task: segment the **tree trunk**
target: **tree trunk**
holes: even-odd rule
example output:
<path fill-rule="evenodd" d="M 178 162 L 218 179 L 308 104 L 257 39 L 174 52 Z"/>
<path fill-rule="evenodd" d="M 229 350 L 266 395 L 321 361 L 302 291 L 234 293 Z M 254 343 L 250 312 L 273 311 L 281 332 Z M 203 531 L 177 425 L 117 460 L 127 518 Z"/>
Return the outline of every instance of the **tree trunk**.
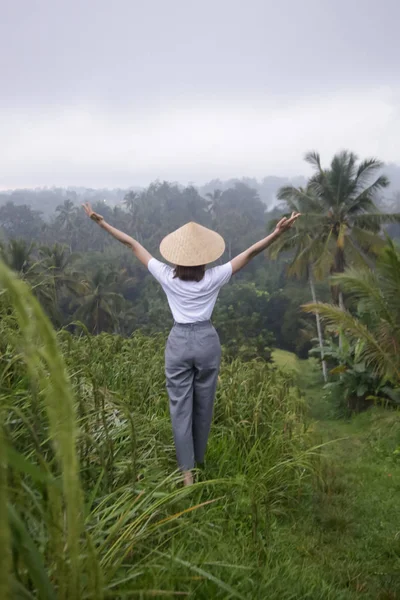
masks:
<path fill-rule="evenodd" d="M 339 290 L 338 299 L 339 308 L 344 311 L 345 309 L 343 297 L 343 293 L 340 291 Z"/>
<path fill-rule="evenodd" d="M 333 272 L 332 273 L 333 275 L 343 273 L 345 269 L 345 259 L 343 249 L 338 246 L 335 255 Z M 338 285 L 336 285 L 331 288 L 333 292 L 334 302 L 341 310 L 345 310 L 343 297 L 343 293 Z M 339 349 L 342 349 L 343 345 L 343 338 L 342 333 L 339 333 Z M 344 377 L 340 374 L 340 378 Z"/>
<path fill-rule="evenodd" d="M 343 273 L 345 269 L 345 259 L 343 249 L 337 246 L 334 257 L 334 261 L 330 271 L 331 276 Z M 331 287 L 331 291 L 333 303 L 337 306 L 343 305 L 343 296 L 339 286 L 336 282 L 335 284 L 330 286 Z"/>
<path fill-rule="evenodd" d="M 316 322 L 320 351 L 321 351 L 322 367 L 323 376 L 325 383 L 328 381 L 327 371 L 327 367 L 326 363 L 324 359 L 323 344 L 322 330 L 321 325 L 320 315 L 316 312 Z M 309 282 L 313 301 L 314 305 L 317 301 L 314 283 L 311 268 L 309 270 Z"/>

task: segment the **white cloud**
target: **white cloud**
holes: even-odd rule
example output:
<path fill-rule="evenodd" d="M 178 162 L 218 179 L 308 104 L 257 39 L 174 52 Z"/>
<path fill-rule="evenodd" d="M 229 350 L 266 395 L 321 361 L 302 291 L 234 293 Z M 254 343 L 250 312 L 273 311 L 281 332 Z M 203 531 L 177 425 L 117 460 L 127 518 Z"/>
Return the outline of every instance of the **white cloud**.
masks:
<path fill-rule="evenodd" d="M 200 182 L 216 177 L 283 175 L 294 175 L 307 172 L 302 157 L 307 150 L 318 149 L 326 163 L 335 151 L 345 148 L 351 149 L 363 157 L 372 155 L 389 162 L 400 162 L 398 141 L 400 137 L 400 89 L 387 88 L 344 90 L 328 97 L 314 95 L 297 99 L 276 97 L 236 102 L 234 98 L 217 101 L 196 101 L 164 106 L 158 113 L 153 108 L 115 114 L 102 112 L 93 107 L 73 108 L 27 113 L 9 112 L 0 118 L 1 139 L 0 158 L 3 176 L 0 180 L 1 187 L 14 187 L 32 185 L 57 185 L 122 186 L 148 183 L 155 178 Z"/>

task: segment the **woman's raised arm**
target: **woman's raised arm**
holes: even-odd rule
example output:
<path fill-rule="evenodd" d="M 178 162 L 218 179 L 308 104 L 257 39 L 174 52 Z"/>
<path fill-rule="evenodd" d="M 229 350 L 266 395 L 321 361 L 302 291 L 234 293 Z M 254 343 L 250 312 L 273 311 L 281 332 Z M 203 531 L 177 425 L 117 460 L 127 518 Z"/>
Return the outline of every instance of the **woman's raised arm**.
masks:
<path fill-rule="evenodd" d="M 133 238 L 107 223 L 102 216 L 92 210 L 90 203 L 87 202 L 82 205 L 86 214 L 102 228 L 112 235 L 116 239 L 125 245 L 131 248 L 138 260 L 147 267 L 148 263 L 153 256 L 138 242 Z"/>
<path fill-rule="evenodd" d="M 290 228 L 300 215 L 302 214 L 293 212 L 290 218 L 283 217 L 277 224 L 273 233 L 272 233 L 263 239 L 259 241 L 237 256 L 230 261 L 232 266 L 232 273 L 236 273 L 248 264 L 252 259 L 263 251 L 282 235 L 283 232 Z"/>

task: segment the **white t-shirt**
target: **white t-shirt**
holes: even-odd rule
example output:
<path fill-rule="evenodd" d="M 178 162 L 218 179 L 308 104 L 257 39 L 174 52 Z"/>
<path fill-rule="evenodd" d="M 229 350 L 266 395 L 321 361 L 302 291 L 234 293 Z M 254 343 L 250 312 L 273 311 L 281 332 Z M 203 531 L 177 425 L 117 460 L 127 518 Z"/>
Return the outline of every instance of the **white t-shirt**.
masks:
<path fill-rule="evenodd" d="M 203 278 L 200 282 L 190 281 L 183 281 L 178 278 L 174 278 L 174 268 L 163 263 L 152 257 L 148 264 L 149 271 L 161 285 L 167 297 L 170 308 L 175 322 L 180 323 L 189 323 L 210 320 L 219 291 L 230 279 L 232 274 L 232 267 L 230 262 L 223 265 L 206 270 Z"/>

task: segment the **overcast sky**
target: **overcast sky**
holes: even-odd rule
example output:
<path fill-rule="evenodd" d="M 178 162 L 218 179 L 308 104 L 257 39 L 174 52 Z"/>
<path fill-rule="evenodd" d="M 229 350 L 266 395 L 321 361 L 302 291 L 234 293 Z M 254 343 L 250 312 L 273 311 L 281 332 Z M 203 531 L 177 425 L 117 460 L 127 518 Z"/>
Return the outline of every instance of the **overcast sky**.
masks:
<path fill-rule="evenodd" d="M 400 2 L 394 0 L 153 0 L 0 0 L 0 188 L 52 185 L 121 186 L 144 185 L 157 178 L 200 184 L 212 178 L 308 174 L 302 157 L 307 150 L 318 149 L 326 163 L 335 151 L 348 147 L 363 157 L 374 155 L 388 162 L 400 163 Z"/>

